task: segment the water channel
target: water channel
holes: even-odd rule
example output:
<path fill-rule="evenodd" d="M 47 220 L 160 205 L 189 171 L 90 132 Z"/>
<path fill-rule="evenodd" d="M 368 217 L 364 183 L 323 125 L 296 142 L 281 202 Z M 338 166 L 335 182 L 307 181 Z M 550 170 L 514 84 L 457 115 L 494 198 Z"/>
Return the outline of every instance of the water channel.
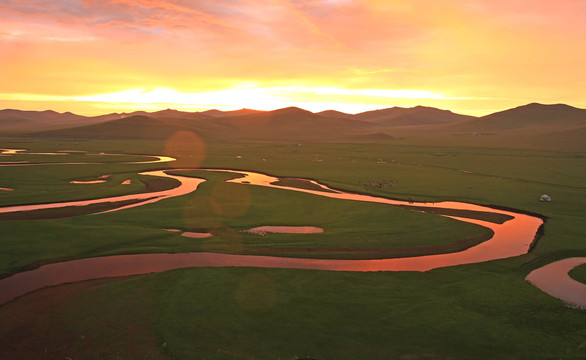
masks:
<path fill-rule="evenodd" d="M 165 171 L 194 170 L 235 173 L 242 176 L 228 181 L 248 186 L 262 186 L 306 193 L 342 200 L 380 203 L 397 206 L 488 212 L 512 217 L 501 224 L 469 218 L 443 215 L 454 219 L 490 228 L 494 234 L 489 240 L 458 252 L 443 254 L 371 260 L 343 260 L 296 258 L 250 255 L 238 255 L 215 253 L 139 254 L 89 258 L 47 265 L 0 280 L 0 305 L 36 289 L 64 283 L 109 277 L 125 276 L 157 272 L 186 267 L 225 267 L 229 266 L 326 270 L 335 271 L 426 271 L 437 268 L 495 260 L 523 255 L 529 251 L 543 220 L 535 216 L 479 205 L 449 201 L 436 203 L 404 201 L 334 190 L 314 181 L 322 190 L 313 190 L 276 185 L 279 178 L 249 171 L 216 169 L 171 169 L 143 172 L 139 175 L 173 178 L 181 184 L 168 190 L 89 200 L 0 207 L 0 213 L 19 212 L 75 206 L 85 206 L 98 203 L 139 200 L 129 205 L 122 205 L 107 211 L 111 212 L 148 204 L 172 197 L 184 195 L 195 191 L 204 179 L 169 174 Z M 154 156 L 156 160 L 146 160 L 145 163 L 172 161 L 170 157 Z M 8 149 L 0 154 L 13 154 L 23 150 L 12 152 Z M 527 280 L 541 288 L 538 281 Z M 99 154 L 107 156 L 115 154 Z"/>

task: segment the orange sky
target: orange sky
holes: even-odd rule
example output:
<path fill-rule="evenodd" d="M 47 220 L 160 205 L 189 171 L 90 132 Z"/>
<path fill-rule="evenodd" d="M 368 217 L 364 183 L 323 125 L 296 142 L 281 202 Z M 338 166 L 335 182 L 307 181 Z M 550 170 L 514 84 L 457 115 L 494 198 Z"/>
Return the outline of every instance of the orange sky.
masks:
<path fill-rule="evenodd" d="M 0 0 L 0 108 L 67 111 L 88 115 L 141 109 L 150 110 L 169 108 L 192 111 L 214 108 L 227 110 L 245 107 L 266 110 L 289 106 L 298 106 L 314 111 L 333 109 L 354 113 L 383 107 L 426 105 L 474 115 L 481 115 L 532 102 L 563 103 L 586 108 L 586 0 L 223 0 L 219 1 L 159 0 Z"/>

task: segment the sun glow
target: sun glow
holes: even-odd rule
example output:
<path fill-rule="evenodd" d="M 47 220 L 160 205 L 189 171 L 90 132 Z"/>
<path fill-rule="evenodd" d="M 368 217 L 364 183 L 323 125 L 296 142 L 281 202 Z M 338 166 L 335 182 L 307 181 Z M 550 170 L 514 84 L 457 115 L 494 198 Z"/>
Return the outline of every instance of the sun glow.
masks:
<path fill-rule="evenodd" d="M 211 109 L 230 110 L 242 108 L 251 108 L 259 110 L 272 110 L 289 106 L 296 106 L 313 111 L 332 109 L 350 112 L 360 112 L 382 107 L 389 106 L 389 101 L 395 101 L 399 99 L 458 99 L 447 97 L 441 94 L 420 90 L 359 89 L 348 89 L 333 87 L 305 87 L 301 86 L 279 87 L 261 87 L 255 84 L 247 84 L 240 86 L 223 90 L 192 93 L 179 91 L 168 88 L 140 89 L 133 89 L 112 93 L 87 96 L 70 97 L 71 100 L 88 102 L 92 102 L 102 108 L 126 106 L 130 108 L 162 109 L 171 107 L 182 110 Z"/>
<path fill-rule="evenodd" d="M 203 1 L 154 0 L 51 1 L 0 1 L 0 108 L 50 109 L 96 115 L 105 109 L 154 109 L 168 107 L 187 110 L 253 108 L 266 111 L 291 105 L 313 110 L 360 111 L 383 107 L 420 105 L 444 108 L 471 115 L 480 115 L 530 102 L 569 103 L 575 106 L 586 106 L 584 94 L 586 52 L 581 45 L 586 34 L 583 20 L 586 9 L 578 0 L 491 1 L 481 0 L 436 2 L 428 0 L 391 1 L 371 0 L 276 1 L 272 0 L 207 2 Z"/>
<path fill-rule="evenodd" d="M 192 93 L 181 92 L 168 88 L 156 88 L 152 89 L 134 89 L 113 93 L 79 97 L 72 98 L 77 101 L 88 101 L 109 104 L 148 105 L 151 107 L 172 107 L 180 109 L 208 109 L 212 108 L 221 109 L 233 109 L 246 107 L 261 110 L 271 110 L 276 107 L 285 106 L 286 101 L 277 96 L 272 95 L 263 89 L 249 88 L 237 88 L 215 91 Z"/>

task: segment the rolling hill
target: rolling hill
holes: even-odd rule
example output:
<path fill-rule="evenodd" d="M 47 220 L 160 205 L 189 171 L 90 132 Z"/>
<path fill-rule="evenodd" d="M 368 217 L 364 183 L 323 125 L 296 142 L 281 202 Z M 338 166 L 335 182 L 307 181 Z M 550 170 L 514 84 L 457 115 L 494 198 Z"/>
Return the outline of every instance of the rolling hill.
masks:
<path fill-rule="evenodd" d="M 451 129 L 455 130 L 480 132 L 487 131 L 509 131 L 522 129 L 541 128 L 545 128 L 579 127 L 585 125 L 586 115 L 586 109 L 581 109 L 562 104 L 547 105 L 535 103 L 530 104 L 499 112 L 453 125 Z"/>
<path fill-rule="evenodd" d="M 334 110 L 327 110 L 323 111 L 316 113 L 321 116 L 333 118 L 347 118 L 347 119 L 355 117 L 354 116 L 354 115 L 338 111 Z"/>
<path fill-rule="evenodd" d="M 264 112 L 264 111 L 248 109 L 244 109 L 229 111 L 222 111 L 214 109 L 210 110 L 208 110 L 201 113 L 202 114 L 213 117 L 227 117 L 232 116 L 247 115 L 256 114 Z"/>
<path fill-rule="evenodd" d="M 330 141 L 342 138 L 345 135 L 358 132 L 369 125 L 359 121 L 326 117 L 295 107 L 290 107 L 272 111 L 252 113 L 245 115 L 215 117 L 213 123 L 218 126 L 222 126 L 225 131 L 220 135 L 226 139 L 270 140 L 287 141 Z M 200 131 L 206 122 L 194 124 L 194 129 Z"/>
<path fill-rule="evenodd" d="M 0 110 L 0 131 L 19 132 L 24 132 L 33 130 L 58 128 L 70 126 L 85 117 L 73 114 L 69 112 L 61 113 L 49 110 L 45 111 L 25 111 L 10 109 L 3 110 Z"/>
<path fill-rule="evenodd" d="M 378 124 L 380 126 L 410 126 L 431 125 L 453 123 L 461 122 L 467 120 L 475 119 L 475 117 L 464 115 L 454 113 L 448 110 L 442 110 L 434 108 L 421 106 L 417 106 L 412 108 L 406 108 L 396 107 L 365 112 L 355 115 L 353 118 Z"/>
<path fill-rule="evenodd" d="M 420 106 L 412 108 L 391 108 L 365 112 L 354 115 L 331 110 L 315 113 L 294 107 L 285 108 L 272 111 L 259 111 L 247 109 L 232 111 L 209 110 L 202 112 L 186 112 L 169 109 L 155 112 L 114 113 L 95 117 L 86 117 L 70 113 L 42 112 L 12 110 L 0 110 L 0 132 L 38 136 L 74 138 L 163 139 L 179 131 L 189 131 L 204 139 L 226 141 L 257 141 L 326 142 L 337 141 L 382 142 L 409 139 L 430 139 L 443 144 L 461 140 L 480 145 L 495 142 L 509 142 L 521 146 L 543 146 L 583 151 L 586 131 L 586 110 L 562 104 L 546 105 L 533 103 L 481 117 L 476 117 L 458 114 L 445 110 Z M 482 138 L 464 140 L 473 136 Z"/>
<path fill-rule="evenodd" d="M 453 124 L 449 124 L 441 128 L 436 129 L 437 133 L 441 133 L 462 136 L 476 136 L 478 143 L 486 143 L 503 144 L 507 143 L 512 146 L 572 151 L 586 151 L 586 110 L 562 104 L 548 105 L 534 103 Z"/>
<path fill-rule="evenodd" d="M 110 138 L 133 139 L 160 139 L 171 135 L 175 132 L 181 130 L 181 128 L 160 120 L 146 116 L 140 115 L 136 115 L 109 121 L 102 123 L 78 127 L 47 131 L 35 134 L 50 137 L 85 138 Z"/>

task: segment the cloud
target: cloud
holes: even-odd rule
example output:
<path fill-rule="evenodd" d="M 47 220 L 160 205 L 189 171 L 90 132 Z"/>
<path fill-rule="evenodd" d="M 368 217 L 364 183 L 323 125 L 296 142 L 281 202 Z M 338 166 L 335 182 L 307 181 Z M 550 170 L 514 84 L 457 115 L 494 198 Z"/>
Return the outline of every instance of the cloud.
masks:
<path fill-rule="evenodd" d="M 406 21 L 389 25 L 389 17 L 379 18 L 358 2 L 348 1 L 308 1 L 242 0 L 206 1 L 199 2 L 175 0 L 57 0 L 49 2 L 42 0 L 16 1 L 7 0 L 0 4 L 0 18 L 41 23 L 55 23 L 85 28 L 97 36 L 110 36 L 115 40 L 134 36 L 177 35 L 197 41 L 221 42 L 225 46 L 236 46 L 244 41 L 254 48 L 264 48 L 270 52 L 271 47 L 300 50 L 304 48 L 317 49 L 364 49 L 364 45 L 378 42 L 377 38 L 395 33 L 394 39 L 398 41 L 406 37 Z"/>
<path fill-rule="evenodd" d="M 35 94 L 13 93 L 0 93 L 0 100 L 11 101 L 63 101 L 72 100 L 71 98 L 67 98 L 60 96 L 40 94 Z"/>
<path fill-rule="evenodd" d="M 130 88 L 174 88 L 180 93 L 198 94 L 230 88 L 243 81 L 253 81 L 264 89 L 272 89 L 269 95 L 275 97 L 294 96 L 300 101 L 331 96 L 343 100 L 357 95 L 365 101 L 388 101 L 402 89 L 440 95 L 427 100 L 454 101 L 461 97 L 476 98 L 497 97 L 538 99 L 569 94 L 576 98 L 586 83 L 586 55 L 581 44 L 586 33 L 586 3 L 582 0 L 444 0 L 229 0 L 207 1 L 179 0 L 0 0 L 0 63 L 0 93 L 53 93 L 79 95 L 117 92 Z M 323 92 L 333 88 L 345 90 L 332 95 Z M 293 92 L 295 86 L 307 90 Z M 223 93 L 235 100 L 233 93 Z"/>

